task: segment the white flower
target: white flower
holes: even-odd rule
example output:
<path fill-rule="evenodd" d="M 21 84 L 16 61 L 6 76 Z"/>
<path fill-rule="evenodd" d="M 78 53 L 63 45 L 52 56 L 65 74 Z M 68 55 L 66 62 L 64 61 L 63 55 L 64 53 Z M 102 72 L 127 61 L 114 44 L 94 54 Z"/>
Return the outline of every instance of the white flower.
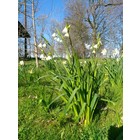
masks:
<path fill-rule="evenodd" d="M 107 51 L 105 48 L 104 48 L 101 53 L 104 55 L 106 55 Z"/>
<path fill-rule="evenodd" d="M 85 45 L 86 49 L 90 50 L 88 49 L 90 49 L 90 45 L 86 44 Z"/>
<path fill-rule="evenodd" d="M 113 57 L 115 57 L 119 55 L 119 51 L 116 47 L 113 51 Z"/>
<path fill-rule="evenodd" d="M 46 56 L 43 55 L 45 54 L 41 54 L 40 57 L 41 60 L 46 60 Z"/>
<path fill-rule="evenodd" d="M 46 46 L 45 42 L 42 46 L 45 48 Z"/>
<path fill-rule="evenodd" d="M 98 47 L 97 43 L 96 45 L 93 46 L 93 48 L 97 49 Z"/>
<path fill-rule="evenodd" d="M 60 38 L 59 42 L 62 43 L 62 40 Z"/>
<path fill-rule="evenodd" d="M 42 55 L 41 53 L 40 58 L 43 59 L 44 57 L 43 53 Z"/>
<path fill-rule="evenodd" d="M 63 41 L 59 38 L 57 38 L 56 41 L 61 43 Z"/>
<path fill-rule="evenodd" d="M 54 39 L 56 42 L 58 38 L 56 37 L 54 37 Z"/>
<path fill-rule="evenodd" d="M 24 61 L 20 61 L 20 63 L 19 61 L 20 65 L 24 65 Z"/>
<path fill-rule="evenodd" d="M 57 35 L 58 34 L 54 33 L 53 32 L 52 37 L 57 37 Z"/>
<path fill-rule="evenodd" d="M 63 36 L 65 37 L 69 37 L 69 34 L 67 33 Z"/>
<path fill-rule="evenodd" d="M 94 49 L 92 53 L 94 53 L 95 55 L 96 51 Z"/>
<path fill-rule="evenodd" d="M 60 38 L 56 37 L 55 36 L 54 40 L 61 43 L 62 41 Z"/>
<path fill-rule="evenodd" d="M 47 56 L 46 59 L 47 61 L 52 59 L 52 57 L 51 56 Z"/>
<path fill-rule="evenodd" d="M 62 32 L 63 34 L 67 34 L 68 33 L 68 29 L 65 27 Z"/>
<path fill-rule="evenodd" d="M 41 60 L 45 61 L 43 60 L 46 60 L 46 57 L 43 58 Z"/>
<path fill-rule="evenodd" d="M 58 42 L 61 40 L 58 38 L 55 40 Z"/>
<path fill-rule="evenodd" d="M 42 44 L 41 43 L 37 46 L 40 48 L 42 48 Z"/>

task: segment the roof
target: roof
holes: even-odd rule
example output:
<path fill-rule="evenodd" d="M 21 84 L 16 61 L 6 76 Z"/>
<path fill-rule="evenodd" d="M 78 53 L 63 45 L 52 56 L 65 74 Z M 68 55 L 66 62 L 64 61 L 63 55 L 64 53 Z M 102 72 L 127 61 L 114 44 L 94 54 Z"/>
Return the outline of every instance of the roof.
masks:
<path fill-rule="evenodd" d="M 18 20 L 18 37 L 21 38 L 30 38 L 30 34 L 28 32 L 20 22 Z"/>

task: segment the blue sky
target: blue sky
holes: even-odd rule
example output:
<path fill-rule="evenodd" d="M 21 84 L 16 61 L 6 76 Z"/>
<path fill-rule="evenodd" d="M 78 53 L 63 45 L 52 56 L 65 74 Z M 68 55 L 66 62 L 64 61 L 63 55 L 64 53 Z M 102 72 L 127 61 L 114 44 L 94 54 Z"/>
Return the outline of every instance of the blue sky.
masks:
<path fill-rule="evenodd" d="M 64 0 L 40 0 L 39 9 L 38 15 L 39 14 L 45 14 L 50 16 L 49 18 L 58 20 L 59 21 L 63 21 L 64 17 Z"/>
<path fill-rule="evenodd" d="M 54 19 L 58 21 L 58 22 L 62 22 L 64 18 L 64 12 L 65 14 L 64 7 L 64 3 L 67 1 L 63 0 L 39 0 L 39 3 L 37 7 L 36 17 L 39 17 L 40 15 L 44 15 L 48 16 L 48 19 L 47 19 L 49 23 L 51 20 L 52 19 Z M 21 14 L 23 15 L 19 14 L 18 18 L 21 23 L 24 23 L 24 19 L 23 14 Z M 28 5 L 27 3 L 27 9 L 30 9 L 30 13 L 31 11 L 31 3 Z"/>
<path fill-rule="evenodd" d="M 40 0 L 39 2 L 37 15 L 35 16 L 38 17 L 40 15 L 46 15 L 48 16 L 47 23 L 47 28 L 49 29 L 51 26 L 51 20 L 53 19 L 61 23 L 62 21 L 63 23 L 65 13 L 64 4 L 65 0 Z M 50 38 L 48 34 L 49 33 L 44 33 L 44 36 L 49 40 Z"/>

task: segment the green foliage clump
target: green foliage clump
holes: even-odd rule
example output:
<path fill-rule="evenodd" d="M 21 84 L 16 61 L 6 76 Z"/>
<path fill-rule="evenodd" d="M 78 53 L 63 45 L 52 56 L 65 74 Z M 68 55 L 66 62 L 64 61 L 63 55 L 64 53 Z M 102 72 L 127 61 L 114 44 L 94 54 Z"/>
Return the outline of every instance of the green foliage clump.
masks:
<path fill-rule="evenodd" d="M 122 100 L 123 96 L 122 91 L 122 84 L 123 80 L 122 75 L 122 60 L 117 61 L 112 59 L 101 59 L 97 60 L 93 59 L 84 60 L 80 60 L 76 57 L 72 62 L 69 58 L 65 64 L 63 63 L 67 60 L 56 60 L 56 63 L 53 59 L 44 63 L 40 60 L 40 68 L 36 69 L 33 64 L 33 62 L 25 62 L 25 66 L 19 66 L 19 86 L 19 140 L 45 140 L 57 139 L 76 140 L 97 140 L 122 139 L 122 130 L 116 130 L 122 126 Z M 113 126 L 114 128 L 110 127 Z"/>

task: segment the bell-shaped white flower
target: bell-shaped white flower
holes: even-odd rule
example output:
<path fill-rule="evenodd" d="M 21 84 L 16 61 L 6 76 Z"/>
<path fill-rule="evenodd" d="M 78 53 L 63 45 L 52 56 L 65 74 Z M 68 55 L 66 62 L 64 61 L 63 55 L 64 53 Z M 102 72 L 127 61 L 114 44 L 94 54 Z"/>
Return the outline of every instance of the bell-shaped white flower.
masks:
<path fill-rule="evenodd" d="M 47 61 L 52 59 L 52 57 L 51 56 L 47 56 L 46 59 Z"/>
<path fill-rule="evenodd" d="M 54 39 L 56 42 L 58 38 L 56 37 L 54 37 Z"/>
<path fill-rule="evenodd" d="M 24 61 L 20 61 L 20 63 L 19 61 L 20 65 L 24 65 Z"/>
<path fill-rule="evenodd" d="M 119 55 L 119 51 L 116 47 L 113 51 L 113 55 L 112 53 L 113 57 L 115 57 Z"/>
<path fill-rule="evenodd" d="M 94 50 L 91 52 L 94 54 L 97 52 Z"/>
<path fill-rule="evenodd" d="M 67 27 L 65 27 L 62 32 L 63 34 L 67 34 L 68 32 L 68 31 Z"/>
<path fill-rule="evenodd" d="M 52 37 L 57 37 L 57 35 L 58 34 L 54 33 L 53 32 Z"/>
<path fill-rule="evenodd" d="M 101 53 L 104 55 L 106 55 L 107 51 L 105 48 L 104 48 Z"/>
<path fill-rule="evenodd" d="M 56 37 L 55 36 L 54 40 L 61 43 L 62 41 L 60 38 Z"/>
<path fill-rule="evenodd" d="M 58 38 L 55 40 L 58 42 L 61 40 Z"/>
<path fill-rule="evenodd" d="M 97 43 L 96 45 L 93 46 L 93 48 L 97 49 L 98 47 Z"/>
<path fill-rule="evenodd" d="M 59 42 L 62 43 L 62 40 L 60 38 Z"/>
<path fill-rule="evenodd" d="M 40 48 L 42 48 L 42 44 L 41 43 L 37 46 Z"/>
<path fill-rule="evenodd" d="M 89 50 L 90 49 L 90 45 L 89 45 L 85 43 L 86 50 L 87 48 Z"/>
<path fill-rule="evenodd" d="M 45 48 L 46 46 L 45 42 L 42 46 Z"/>
<path fill-rule="evenodd" d="M 63 36 L 65 37 L 69 37 L 69 34 L 67 33 Z"/>
<path fill-rule="evenodd" d="M 43 59 L 45 57 L 44 54 L 41 54 L 40 57 L 40 59 Z"/>

